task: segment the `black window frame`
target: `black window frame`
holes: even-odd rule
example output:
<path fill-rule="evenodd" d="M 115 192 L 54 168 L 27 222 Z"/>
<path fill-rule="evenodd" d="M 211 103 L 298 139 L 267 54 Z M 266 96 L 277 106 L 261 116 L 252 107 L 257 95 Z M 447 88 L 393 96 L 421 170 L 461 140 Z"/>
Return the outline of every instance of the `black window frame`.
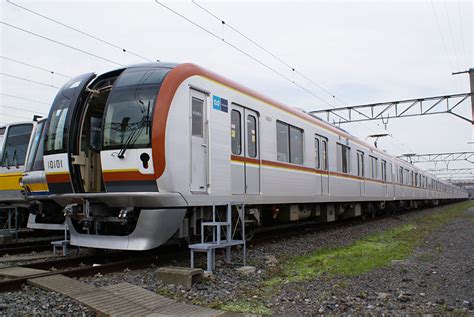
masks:
<path fill-rule="evenodd" d="M 299 165 L 304 165 L 305 157 L 304 153 L 305 145 L 304 133 L 304 129 L 298 127 L 287 123 L 280 120 L 276 120 L 276 131 L 277 161 L 284 162 Z M 301 160 L 295 161 L 292 153 L 295 149 L 292 142 L 292 131 L 300 131 L 301 149 Z M 280 144 L 284 143 L 280 141 L 285 141 L 287 152 L 286 154 L 279 150 L 281 149 Z M 280 132 L 286 130 L 286 140 L 279 140 Z M 286 156 L 287 160 L 281 160 L 280 152 Z M 279 126 L 284 129 L 279 130 L 278 128 Z"/>

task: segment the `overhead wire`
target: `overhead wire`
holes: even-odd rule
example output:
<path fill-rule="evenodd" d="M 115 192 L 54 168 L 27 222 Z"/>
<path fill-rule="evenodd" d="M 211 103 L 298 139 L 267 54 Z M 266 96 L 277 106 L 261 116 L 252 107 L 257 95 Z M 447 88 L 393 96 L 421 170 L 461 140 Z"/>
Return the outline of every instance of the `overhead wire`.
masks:
<path fill-rule="evenodd" d="M 340 103 L 345 106 L 348 104 L 337 97 L 330 91 L 324 87 L 320 85 L 304 74 L 296 69 L 286 61 L 282 59 L 272 52 L 264 47 L 260 44 L 234 27 L 205 7 L 194 0 L 191 0 L 191 2 L 208 14 L 229 28 L 265 52 L 270 55 L 281 63 L 286 66 L 291 70 L 299 75 L 318 88 L 322 90 L 328 94 Z M 404 144 L 398 145 L 394 141 L 389 141 L 389 142 L 403 151 L 402 146 L 406 148 L 411 151 L 411 149 Z M 368 130 L 372 132 L 378 132 L 373 129 L 359 122 L 358 123 L 359 125 Z M 181 17 L 194 24 L 197 25 L 184 17 L 178 13 Z M 226 40 L 217 36 L 214 36 L 224 41 Z M 331 106 L 334 108 L 334 105 L 328 104 Z M 379 123 L 375 124 L 380 127 Z M 293 80 L 292 83 L 296 83 Z M 157 3 L 162 4 L 157 1 Z"/>
<path fill-rule="evenodd" d="M 18 107 L 14 107 L 10 105 L 0 104 L 0 107 L 4 108 L 11 109 L 19 111 L 29 112 L 30 113 L 32 112 L 41 114 L 46 115 L 48 115 L 48 113 L 38 111 L 29 109 L 23 109 Z"/>
<path fill-rule="evenodd" d="M 322 98 L 310 90 L 294 81 L 290 78 L 262 61 L 254 56 L 250 54 L 233 44 L 220 37 L 215 33 L 209 30 L 178 12 L 167 6 L 157 0 L 155 0 L 155 3 L 165 8 L 171 12 L 192 24 L 198 28 L 212 36 L 217 39 L 222 41 L 227 45 L 238 51 L 242 54 L 248 57 L 269 70 L 286 80 L 293 84 L 327 105 L 332 106 L 332 105 Z"/>
<path fill-rule="evenodd" d="M 93 53 L 88 52 L 84 50 L 70 45 L 60 41 L 56 40 L 50 38 L 36 33 L 19 27 L 3 21 L 0 21 L 0 23 L 9 27 L 20 31 L 46 40 L 57 44 L 74 50 L 82 53 L 111 63 L 119 66 L 123 66 L 122 64 L 107 58 L 98 55 Z"/>
<path fill-rule="evenodd" d="M 154 2 L 183 19 L 215 38 L 222 41 L 229 46 L 233 48 L 271 71 L 310 94 L 319 100 L 330 106 L 334 108 L 335 107 L 305 87 L 297 83 L 293 80 L 263 62 L 252 55 L 246 52 L 240 48 L 227 41 L 223 38 L 194 21 L 175 10 L 165 5 L 157 0 Z M 365 128 L 374 132 L 374 130 L 364 125 L 359 122 L 360 125 Z M 389 141 L 395 146 L 401 148 L 393 142 Z"/>
<path fill-rule="evenodd" d="M 456 70 L 455 69 L 453 66 L 452 62 L 446 43 L 439 20 L 433 0 L 430 0 L 430 1 L 433 11 L 440 35 L 443 45 L 450 67 L 450 71 Z"/>
<path fill-rule="evenodd" d="M 32 120 L 33 118 L 34 117 L 18 116 L 19 115 L 6 114 L 2 113 L 2 115 L 11 117 L 21 119 Z"/>
<path fill-rule="evenodd" d="M 135 52 L 110 42 L 91 34 L 74 27 L 68 25 L 64 23 L 52 18 L 31 9 L 25 7 L 14 2 L 10 0 L 7 0 L 6 2 L 19 8 L 26 11 L 45 19 L 57 24 L 74 31 L 88 37 L 100 42 L 109 46 L 120 50 L 125 53 L 132 55 L 147 61 L 154 61 Z"/>
<path fill-rule="evenodd" d="M 33 68 L 47 72 L 53 74 L 68 78 L 72 78 L 71 76 L 60 73 L 53 70 L 46 69 L 42 67 L 37 66 L 24 62 L 14 59 L 4 56 L 0 56 L 1 59 L 3 59 L 20 64 Z"/>
<path fill-rule="evenodd" d="M 451 24 L 451 20 L 449 14 L 446 0 L 444 0 L 444 5 L 448 23 L 448 26 L 450 31 L 450 35 L 454 51 L 456 63 L 458 68 L 458 70 L 460 70 L 459 67 L 460 67 L 458 58 L 457 49 L 455 42 L 452 28 Z"/>
<path fill-rule="evenodd" d="M 1 93 L 0 94 L 0 95 L 5 96 L 22 100 L 33 102 L 46 105 L 51 105 L 51 103 L 49 103 L 41 101 L 30 99 L 22 97 L 9 94 Z"/>
<path fill-rule="evenodd" d="M 41 82 L 33 80 L 18 76 L 0 72 L 0 76 L 1 75 L 8 77 L 13 78 L 24 81 L 28 82 L 33 83 L 44 86 L 57 89 L 60 89 L 60 87 L 50 84 L 48 84 Z"/>
<path fill-rule="evenodd" d="M 466 51 L 464 35 L 462 24 L 461 11 L 460 4 L 460 0 L 457 1 L 458 12 L 459 24 L 461 39 L 462 47 L 463 49 L 464 61 L 466 65 L 469 65 L 470 61 L 468 60 L 468 56 Z"/>
<path fill-rule="evenodd" d="M 289 63 L 254 40 L 233 26 L 223 19 L 219 17 L 210 10 L 202 5 L 198 3 L 194 0 L 191 0 L 191 2 L 202 10 L 216 19 L 222 23 L 222 25 L 227 27 L 238 34 L 263 51 L 271 56 L 282 64 L 287 67 L 293 72 L 299 75 L 310 83 L 314 86 L 323 91 L 334 99 L 338 101 L 343 105 L 347 104 L 335 96 L 335 94 L 323 86 L 317 83 L 303 73 L 298 70 L 293 66 Z"/>

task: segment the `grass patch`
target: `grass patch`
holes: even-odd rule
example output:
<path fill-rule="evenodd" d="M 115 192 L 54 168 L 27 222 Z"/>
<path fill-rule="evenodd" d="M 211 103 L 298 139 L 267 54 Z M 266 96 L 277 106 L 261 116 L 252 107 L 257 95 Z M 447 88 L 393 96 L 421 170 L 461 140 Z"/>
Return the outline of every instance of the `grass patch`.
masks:
<path fill-rule="evenodd" d="M 268 308 L 263 305 L 263 304 L 251 301 L 248 301 L 242 300 L 240 301 L 232 302 L 224 304 L 219 307 L 222 310 L 232 312 L 246 313 L 251 314 L 264 315 L 268 315 L 272 314 L 272 311 Z"/>
<path fill-rule="evenodd" d="M 319 250 L 305 255 L 288 259 L 282 263 L 282 271 L 278 274 L 265 282 L 265 286 L 274 288 L 282 283 L 295 282 L 314 278 L 323 274 L 349 276 L 353 276 L 372 271 L 374 269 L 390 264 L 392 260 L 405 260 L 429 233 L 457 217 L 463 216 L 465 210 L 474 205 L 472 202 L 462 202 L 445 208 L 439 212 L 417 217 L 410 223 L 366 237 L 356 241 L 349 246 Z"/>

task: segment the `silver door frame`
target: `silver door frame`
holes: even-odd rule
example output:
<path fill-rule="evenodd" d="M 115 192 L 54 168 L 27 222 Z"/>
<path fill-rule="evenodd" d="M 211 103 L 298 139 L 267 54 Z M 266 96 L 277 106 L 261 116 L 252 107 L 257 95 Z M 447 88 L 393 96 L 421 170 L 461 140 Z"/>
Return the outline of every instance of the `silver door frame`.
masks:
<path fill-rule="evenodd" d="M 196 89 L 190 88 L 189 93 L 189 138 L 190 142 L 189 149 L 190 153 L 189 174 L 190 179 L 189 180 L 190 192 L 193 194 L 208 194 L 210 187 L 209 162 L 209 135 L 208 112 L 208 94 Z M 202 111 L 203 119 L 203 134 L 201 146 L 202 146 L 204 153 L 204 160 L 203 164 L 204 172 L 204 188 L 199 190 L 193 189 L 193 143 L 192 122 L 193 117 L 192 110 L 192 102 L 193 98 L 203 101 L 203 107 Z"/>

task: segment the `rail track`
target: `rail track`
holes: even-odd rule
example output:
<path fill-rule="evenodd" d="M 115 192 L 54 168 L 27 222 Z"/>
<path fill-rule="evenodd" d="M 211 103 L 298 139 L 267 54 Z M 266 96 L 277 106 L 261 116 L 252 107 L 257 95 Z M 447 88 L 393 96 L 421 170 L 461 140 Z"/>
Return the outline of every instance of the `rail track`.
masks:
<path fill-rule="evenodd" d="M 21 286 L 26 283 L 28 279 L 61 274 L 65 276 L 72 277 L 92 276 L 98 273 L 104 274 L 122 271 L 125 269 L 138 269 L 146 267 L 152 264 L 161 265 L 169 263 L 175 260 L 182 260 L 189 256 L 188 249 L 181 245 L 167 245 L 148 251 L 131 251 L 109 252 L 104 251 L 94 255 L 57 259 L 49 261 L 26 264 L 20 266 L 26 268 L 49 270 L 46 272 L 22 277 L 0 280 L 0 292 L 15 291 L 21 290 Z M 336 230 L 344 227 L 361 224 L 369 224 L 374 221 L 378 221 L 387 217 L 394 217 L 394 215 L 385 214 L 387 215 L 380 215 L 375 218 L 367 220 L 352 218 L 340 222 L 330 223 L 319 223 L 312 221 L 305 222 L 288 226 L 286 225 L 277 227 L 272 230 L 262 230 L 256 234 L 255 238 L 247 244 L 253 246 L 272 241 L 276 239 L 285 239 L 321 231 Z M 411 212 L 415 210 L 406 210 L 405 212 Z"/>
<path fill-rule="evenodd" d="M 0 245 L 0 256 L 17 254 L 42 251 L 52 250 L 51 242 L 57 240 L 61 239 L 59 236 L 54 238 L 45 240 L 45 239 L 34 241 L 29 241 L 12 243 Z"/>

